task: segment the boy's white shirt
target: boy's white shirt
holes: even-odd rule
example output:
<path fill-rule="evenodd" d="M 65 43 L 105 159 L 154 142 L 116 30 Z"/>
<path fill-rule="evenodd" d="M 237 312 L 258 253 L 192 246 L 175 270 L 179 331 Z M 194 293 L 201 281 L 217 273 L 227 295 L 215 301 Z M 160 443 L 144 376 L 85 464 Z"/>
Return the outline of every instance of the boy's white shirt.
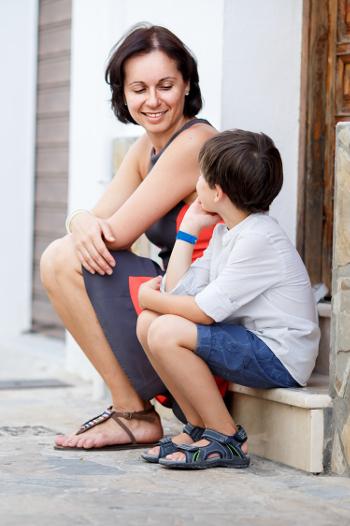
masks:
<path fill-rule="evenodd" d="M 216 322 L 242 325 L 255 334 L 267 344 L 299 384 L 305 385 L 314 367 L 318 351 L 320 333 L 318 325 L 316 306 L 308 275 L 300 256 L 276 220 L 265 213 L 252 214 L 230 230 L 223 224 L 216 225 L 210 242 L 204 254 L 193 263 L 170 294 L 194 296 L 197 304 L 202 311 Z M 164 290 L 165 274 L 161 290 Z"/>

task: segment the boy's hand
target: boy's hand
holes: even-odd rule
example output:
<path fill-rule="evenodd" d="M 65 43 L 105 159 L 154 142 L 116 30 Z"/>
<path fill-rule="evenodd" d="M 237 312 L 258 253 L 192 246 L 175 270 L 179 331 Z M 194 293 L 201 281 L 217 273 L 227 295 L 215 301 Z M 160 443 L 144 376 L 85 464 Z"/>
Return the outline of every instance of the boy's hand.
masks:
<path fill-rule="evenodd" d="M 197 236 L 202 228 L 213 226 L 221 220 L 221 217 L 217 214 L 213 214 L 208 212 L 203 209 L 200 202 L 198 196 L 197 199 L 191 204 L 184 217 L 181 223 L 180 229 Z"/>
<path fill-rule="evenodd" d="M 162 276 L 158 276 L 154 278 L 149 280 L 150 281 L 145 282 L 140 286 L 138 296 L 138 300 L 140 307 L 144 309 L 148 307 L 148 301 L 149 295 L 153 293 L 153 291 L 159 292 L 162 278 Z"/>

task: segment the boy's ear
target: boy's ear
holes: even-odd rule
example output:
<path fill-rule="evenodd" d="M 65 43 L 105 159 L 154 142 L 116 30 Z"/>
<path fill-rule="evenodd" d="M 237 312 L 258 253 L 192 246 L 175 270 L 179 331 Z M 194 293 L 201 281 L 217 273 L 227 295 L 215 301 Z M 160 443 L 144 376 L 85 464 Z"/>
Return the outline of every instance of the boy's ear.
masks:
<path fill-rule="evenodd" d="M 215 185 L 215 191 L 216 193 L 214 198 L 214 202 L 218 202 L 223 198 L 224 194 L 223 190 L 222 189 L 219 185 Z"/>

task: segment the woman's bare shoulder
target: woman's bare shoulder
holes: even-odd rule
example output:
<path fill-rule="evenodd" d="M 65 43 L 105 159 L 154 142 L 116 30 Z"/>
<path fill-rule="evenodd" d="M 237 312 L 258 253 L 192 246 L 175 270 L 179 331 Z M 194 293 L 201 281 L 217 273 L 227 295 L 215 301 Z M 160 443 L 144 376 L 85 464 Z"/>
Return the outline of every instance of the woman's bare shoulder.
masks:
<path fill-rule="evenodd" d="M 171 145 L 174 150 L 183 150 L 186 146 L 185 150 L 187 151 L 192 149 L 199 150 L 203 144 L 212 137 L 218 134 L 218 131 L 214 127 L 209 124 L 203 123 L 199 123 L 193 125 L 185 130 L 179 134 L 169 147 L 170 149 Z"/>
<path fill-rule="evenodd" d="M 198 123 L 183 131 L 176 137 L 166 149 L 159 160 L 171 162 L 170 163 L 176 160 L 178 167 L 181 162 L 183 168 L 193 166 L 196 170 L 198 165 L 198 154 L 204 143 L 212 137 L 218 134 L 218 132 L 215 128 L 208 124 L 202 123 Z"/>
<path fill-rule="evenodd" d="M 198 122 L 200 123 L 195 123 L 180 134 L 179 137 L 183 136 L 188 137 L 192 136 L 199 139 L 203 138 L 207 139 L 216 135 L 219 133 L 217 129 L 208 123 L 202 122 Z"/>

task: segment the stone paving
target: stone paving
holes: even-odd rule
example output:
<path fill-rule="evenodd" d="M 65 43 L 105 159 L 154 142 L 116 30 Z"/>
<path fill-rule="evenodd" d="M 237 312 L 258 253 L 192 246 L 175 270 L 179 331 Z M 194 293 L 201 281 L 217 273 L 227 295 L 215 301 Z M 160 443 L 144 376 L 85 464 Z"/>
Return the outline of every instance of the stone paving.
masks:
<path fill-rule="evenodd" d="M 139 461 L 139 451 L 105 452 L 58 451 L 51 448 L 55 433 L 75 429 L 83 420 L 93 416 L 104 408 L 108 401 L 91 401 L 91 386 L 64 373 L 61 350 L 45 351 L 45 342 L 34 338 L 23 348 L 9 344 L 0 346 L 1 371 L 0 380 L 44 378 L 56 378 L 73 384 L 68 388 L 53 388 L 0 390 L 1 423 L 0 428 L 0 526 L 18 526 L 24 524 L 39 526 L 74 525 L 174 525 L 211 525 L 219 521 L 223 524 L 258 526 L 287 526 L 291 525 L 346 526 L 350 525 L 350 479 L 327 475 L 314 476 L 255 457 L 249 470 L 216 469 L 200 472 L 185 472 L 171 471 Z M 164 418 L 166 433 L 176 432 L 180 425 L 167 413 Z"/>

